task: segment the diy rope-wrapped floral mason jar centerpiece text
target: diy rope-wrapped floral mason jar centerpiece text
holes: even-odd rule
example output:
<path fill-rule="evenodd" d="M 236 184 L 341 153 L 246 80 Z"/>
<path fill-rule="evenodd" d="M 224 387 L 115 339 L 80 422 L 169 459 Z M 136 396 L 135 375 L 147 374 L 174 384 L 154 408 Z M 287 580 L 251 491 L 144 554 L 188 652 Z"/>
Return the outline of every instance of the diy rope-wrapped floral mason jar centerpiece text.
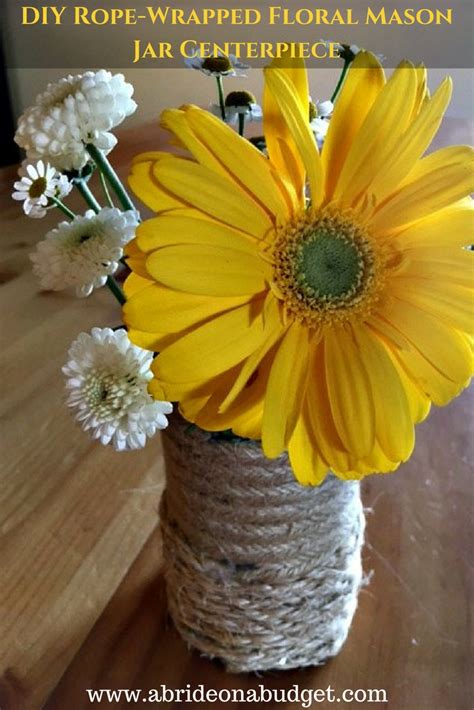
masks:
<path fill-rule="evenodd" d="M 98 38 L 103 30 L 103 41 L 108 41 L 105 32 L 113 31 L 120 38 L 121 64 L 173 66 L 198 54 L 210 57 L 235 55 L 241 62 L 267 62 L 289 56 L 318 63 L 327 59 L 338 59 L 338 42 L 326 42 L 318 38 L 316 31 L 322 27 L 324 36 L 328 27 L 340 29 L 370 27 L 372 32 L 379 33 L 379 41 L 385 44 L 391 56 L 398 50 L 390 30 L 404 26 L 421 33 L 412 37 L 414 44 L 420 39 L 426 27 L 449 30 L 457 25 L 461 28 L 470 20 L 461 7 L 440 6 L 398 7 L 359 2 L 348 6 L 344 2 L 340 7 L 328 2 L 325 6 L 308 5 L 299 7 L 274 4 L 245 7 L 215 7 L 163 4 L 150 4 L 145 6 L 113 7 L 95 3 L 90 7 L 83 4 L 61 5 L 23 5 L 16 9 L 20 29 L 59 26 L 72 26 L 81 44 L 86 33 L 93 31 Z M 442 34 L 437 37 L 442 42 L 446 35 Z M 76 61 L 77 66 L 84 63 L 81 59 Z"/>
<path fill-rule="evenodd" d="M 194 56 L 187 65 L 215 79 L 218 99 L 208 110 L 191 105 L 163 111 L 160 121 L 180 150 L 149 152 L 135 157 L 128 182 L 135 194 L 155 215 L 143 222 L 106 156 L 115 142 L 111 129 L 132 111 L 131 86 L 105 72 L 70 78 L 46 91 L 20 121 L 17 140 L 37 162 L 15 187 L 29 216 L 40 216 L 56 206 L 68 217 L 40 243 L 32 261 L 44 287 L 58 289 L 73 286 L 82 297 L 107 284 L 122 306 L 125 329 L 94 329 L 74 342 L 65 371 L 72 404 L 85 428 L 117 449 L 137 448 L 168 422 L 172 402 L 179 404 L 163 437 L 168 479 L 160 510 L 169 610 L 183 638 L 210 657 L 219 657 L 231 672 L 318 665 L 338 652 L 347 636 L 363 577 L 360 557 L 364 527 L 359 481 L 367 475 L 393 471 L 413 453 L 415 425 L 427 417 L 432 403 L 444 406 L 468 385 L 472 372 L 472 253 L 468 248 L 472 226 L 473 152 L 468 146 L 448 147 L 426 154 L 451 98 L 451 81 L 446 78 L 430 96 L 426 68 L 403 61 L 387 79 L 378 57 L 355 46 L 339 45 L 344 68 L 330 100 L 312 102 L 303 61 L 279 59 L 266 68 L 262 107 L 248 90 L 224 91 L 224 82 L 244 76 L 247 67 L 234 56 Z M 63 202 L 72 184 L 79 188 L 91 212 L 75 216 Z M 91 191 L 90 177 L 99 173 L 106 207 Z M 248 122 L 263 120 L 263 135 L 246 139 Z"/>

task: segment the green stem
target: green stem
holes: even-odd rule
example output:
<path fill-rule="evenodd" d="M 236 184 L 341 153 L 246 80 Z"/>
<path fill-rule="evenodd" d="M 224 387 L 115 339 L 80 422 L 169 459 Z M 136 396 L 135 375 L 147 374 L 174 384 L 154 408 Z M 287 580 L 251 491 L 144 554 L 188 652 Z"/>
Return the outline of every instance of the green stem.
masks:
<path fill-rule="evenodd" d="M 243 137 L 244 136 L 245 118 L 246 118 L 244 113 L 239 113 L 238 116 L 238 131 L 239 135 Z"/>
<path fill-rule="evenodd" d="M 106 284 L 121 306 L 125 304 L 126 300 L 125 295 L 120 287 L 116 281 L 112 276 L 108 276 Z"/>
<path fill-rule="evenodd" d="M 89 144 L 86 149 L 100 171 L 105 177 L 115 193 L 120 203 L 124 210 L 135 210 L 135 207 L 114 169 L 107 158 L 104 153 L 93 145 Z"/>
<path fill-rule="evenodd" d="M 101 184 L 108 206 L 112 208 L 114 207 L 114 204 L 109 191 L 107 183 L 105 177 L 103 173 L 99 171 L 99 176 Z"/>
<path fill-rule="evenodd" d="M 101 208 L 100 205 L 89 188 L 85 180 L 81 179 L 75 179 L 74 183 L 80 193 L 88 206 L 97 213 L 99 213 Z"/>
<path fill-rule="evenodd" d="M 331 97 L 331 102 L 334 103 L 341 89 L 347 73 L 349 67 L 351 63 L 351 60 L 345 60 L 343 68 L 337 84 L 332 96 Z"/>
<path fill-rule="evenodd" d="M 219 103 L 221 111 L 221 116 L 223 121 L 225 122 L 226 118 L 225 101 L 224 97 L 223 80 L 221 75 L 217 75 L 216 78 L 218 91 Z"/>
<path fill-rule="evenodd" d="M 71 219 L 74 219 L 76 215 L 62 202 L 57 198 L 55 197 L 50 197 L 51 200 L 55 205 L 59 209 L 68 217 Z"/>

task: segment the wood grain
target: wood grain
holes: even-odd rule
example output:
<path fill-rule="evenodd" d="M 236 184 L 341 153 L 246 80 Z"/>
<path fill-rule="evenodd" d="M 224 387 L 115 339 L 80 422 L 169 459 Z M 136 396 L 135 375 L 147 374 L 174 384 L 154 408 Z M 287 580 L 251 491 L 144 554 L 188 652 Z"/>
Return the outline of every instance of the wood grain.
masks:
<path fill-rule="evenodd" d="M 378 688 L 386 689 L 390 708 L 405 710 L 463 710 L 472 707 L 470 608 L 472 597 L 472 394 L 465 393 L 447 408 L 434 411 L 429 420 L 419 427 L 416 454 L 396 475 L 374 476 L 364 482 L 364 500 L 369 509 L 365 569 L 374 571 L 370 584 L 363 590 L 351 634 L 341 654 L 323 668 L 263 676 L 230 676 L 217 664 L 188 651 L 168 621 L 161 568 L 160 539 L 156 529 L 158 501 L 164 480 L 160 442 L 156 438 L 144 451 L 120 455 L 91 442 L 74 424 L 65 407 L 61 369 L 70 343 L 81 329 L 119 323 L 120 313 L 105 290 L 82 302 L 66 294 L 39 293 L 27 256 L 36 241 L 57 221 L 54 215 L 41 221 L 27 220 L 9 197 L 12 171 L 0 173 L 0 202 L 2 214 L 2 249 L 0 269 L 0 300 L 2 316 L 1 401 L 0 410 L 2 458 L 0 477 L 1 522 L 0 643 L 0 709 L 82 709 L 90 706 L 84 689 L 184 687 L 202 683 L 211 688 L 289 688 L 296 683 L 302 688 Z M 153 127 L 125 134 L 117 162 L 123 170 L 134 152 L 159 146 L 163 137 Z M 444 141 L 466 141 L 469 127 L 460 121 L 445 125 Z"/>

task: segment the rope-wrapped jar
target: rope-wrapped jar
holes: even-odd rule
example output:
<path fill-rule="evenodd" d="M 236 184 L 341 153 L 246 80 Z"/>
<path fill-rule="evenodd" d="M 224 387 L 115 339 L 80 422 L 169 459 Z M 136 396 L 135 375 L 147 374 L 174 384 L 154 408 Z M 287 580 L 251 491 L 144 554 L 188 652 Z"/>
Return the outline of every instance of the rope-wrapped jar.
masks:
<path fill-rule="evenodd" d="M 180 634 L 193 647 L 210 657 L 220 658 L 230 672 L 284 669 L 321 664 L 338 653 L 348 634 L 362 580 L 361 549 L 363 543 L 364 519 L 358 482 L 344 482 L 330 475 L 320 487 L 303 487 L 296 482 L 286 456 L 273 460 L 266 460 L 257 442 L 219 440 L 174 416 L 163 438 L 167 473 L 166 489 L 161 503 L 161 525 L 164 547 L 165 571 L 169 611 Z"/>

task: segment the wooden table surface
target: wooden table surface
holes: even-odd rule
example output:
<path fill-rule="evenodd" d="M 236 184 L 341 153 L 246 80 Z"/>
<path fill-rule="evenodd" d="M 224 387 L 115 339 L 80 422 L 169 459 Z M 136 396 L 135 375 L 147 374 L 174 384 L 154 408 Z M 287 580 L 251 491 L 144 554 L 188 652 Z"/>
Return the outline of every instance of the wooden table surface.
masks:
<path fill-rule="evenodd" d="M 71 341 L 84 329 L 120 323 L 120 312 L 105 289 L 83 301 L 64 293 L 40 293 L 27 256 L 35 243 L 57 222 L 57 213 L 42 220 L 28 220 L 10 198 L 12 170 L 0 172 L 1 236 L 0 294 L 1 304 L 1 498 L 0 710 L 40 708 L 79 710 L 90 706 L 85 689 L 142 689 L 204 685 L 209 688 L 289 688 L 296 683 L 302 688 L 367 689 L 386 689 L 389 707 L 398 710 L 466 710 L 473 707 L 469 614 L 472 564 L 472 397 L 467 392 L 444 410 L 434 409 L 429 420 L 419 427 L 415 454 L 395 475 L 370 477 L 363 484 L 364 502 L 369 508 L 364 570 L 373 570 L 372 581 L 362 592 L 350 636 L 340 655 L 322 668 L 257 676 L 230 676 L 214 663 L 188 650 L 167 619 L 157 521 L 158 503 L 164 480 L 162 454 L 158 436 L 141 452 L 119 454 L 92 442 L 81 432 L 64 406 L 64 385 L 60 369 Z M 132 154 L 157 147 L 162 138 L 153 126 L 141 131 L 125 132 L 114 159 L 124 175 Z M 469 125 L 453 120 L 444 124 L 440 142 L 469 142 Z M 161 703 L 161 707 L 222 707 L 219 703 L 197 705 Z M 358 704 L 349 707 L 387 707 L 383 704 Z M 297 702 L 283 707 L 301 707 Z"/>

